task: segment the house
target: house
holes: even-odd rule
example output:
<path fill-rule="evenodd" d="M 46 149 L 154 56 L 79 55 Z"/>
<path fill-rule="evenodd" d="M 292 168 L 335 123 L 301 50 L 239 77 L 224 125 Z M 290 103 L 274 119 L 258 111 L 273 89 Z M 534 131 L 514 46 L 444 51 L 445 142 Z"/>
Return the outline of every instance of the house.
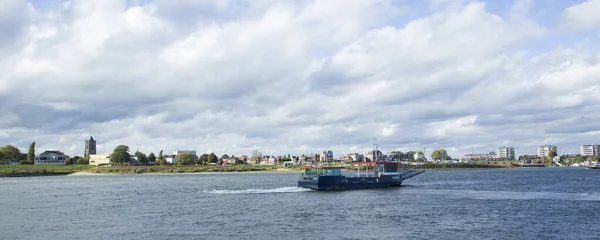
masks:
<path fill-rule="evenodd" d="M 34 163 L 37 165 L 66 165 L 66 162 L 67 156 L 63 153 L 59 151 L 46 151 L 34 157 Z"/>
<path fill-rule="evenodd" d="M 542 163 L 542 162 L 539 156 L 535 155 L 523 155 L 518 157 L 519 161 L 525 163 Z"/>
<path fill-rule="evenodd" d="M 323 151 L 319 156 L 319 160 L 322 161 L 332 161 L 333 159 L 333 152 L 330 150 L 326 150 L 328 151 Z"/>
<path fill-rule="evenodd" d="M 277 158 L 274 156 L 263 156 L 262 160 L 261 160 L 260 164 L 276 164 L 277 162 Z"/>
<path fill-rule="evenodd" d="M 400 161 L 401 157 L 399 154 L 395 153 L 388 153 L 387 158 L 386 156 L 386 161 Z"/>
<path fill-rule="evenodd" d="M 174 164 L 176 161 L 176 155 L 172 154 L 173 155 L 165 155 L 163 156 L 167 163 L 168 162 L 170 164 Z"/>
<path fill-rule="evenodd" d="M 372 150 L 374 151 L 369 151 L 365 157 L 366 158 L 366 162 L 382 161 L 386 158 L 380 150 Z"/>
<path fill-rule="evenodd" d="M 19 160 L 17 159 L 1 159 L 1 163 L 2 162 L 6 165 L 17 165 Z"/>
<path fill-rule="evenodd" d="M 347 161 L 352 162 L 363 162 L 364 160 L 364 156 L 362 154 L 356 153 L 351 153 L 347 155 L 346 154 Z"/>
<path fill-rule="evenodd" d="M 90 154 L 89 157 L 89 165 L 99 166 L 104 165 L 110 165 L 110 154 Z"/>
<path fill-rule="evenodd" d="M 426 160 L 425 156 L 423 152 L 415 152 L 413 156 L 413 159 L 416 161 L 422 160 Z"/>

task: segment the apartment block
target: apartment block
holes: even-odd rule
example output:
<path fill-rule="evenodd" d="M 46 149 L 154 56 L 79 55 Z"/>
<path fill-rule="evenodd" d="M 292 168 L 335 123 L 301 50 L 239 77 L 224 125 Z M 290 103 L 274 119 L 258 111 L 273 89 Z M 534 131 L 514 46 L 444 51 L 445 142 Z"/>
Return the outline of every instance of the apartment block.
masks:
<path fill-rule="evenodd" d="M 554 145 L 543 145 L 539 147 L 538 152 L 538 156 L 542 157 L 546 157 L 551 150 L 555 150 L 557 157 L 558 155 L 557 147 Z"/>
<path fill-rule="evenodd" d="M 501 146 L 503 147 L 499 147 L 497 153 L 497 157 L 500 158 L 504 159 L 513 160 L 515 159 L 515 154 L 514 147 L 510 146 Z"/>

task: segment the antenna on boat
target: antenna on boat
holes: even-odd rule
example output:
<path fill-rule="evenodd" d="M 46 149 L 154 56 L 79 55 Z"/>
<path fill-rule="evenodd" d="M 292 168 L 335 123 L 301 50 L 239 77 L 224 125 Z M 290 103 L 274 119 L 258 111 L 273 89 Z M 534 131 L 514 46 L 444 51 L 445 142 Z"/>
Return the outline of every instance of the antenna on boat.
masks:
<path fill-rule="evenodd" d="M 373 153 L 374 160 L 372 161 L 378 161 L 379 159 L 378 149 L 377 142 L 377 138 L 374 138 L 374 143 L 375 149 Z"/>

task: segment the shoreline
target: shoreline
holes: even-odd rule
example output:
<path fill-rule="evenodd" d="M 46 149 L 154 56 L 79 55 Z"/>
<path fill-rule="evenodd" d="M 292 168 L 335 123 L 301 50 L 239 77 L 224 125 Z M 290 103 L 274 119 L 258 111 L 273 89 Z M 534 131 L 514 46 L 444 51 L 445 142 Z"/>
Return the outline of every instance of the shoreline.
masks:
<path fill-rule="evenodd" d="M 257 174 L 270 173 L 292 173 L 301 174 L 303 171 L 303 167 L 287 168 L 279 166 L 250 165 L 230 166 L 128 166 L 98 167 L 86 165 L 62 165 L 58 166 L 46 165 L 19 165 L 17 166 L 0 166 L 0 178 L 5 177 L 26 177 L 49 176 L 67 175 L 72 176 L 106 176 L 128 174 L 152 174 L 156 175 L 179 174 L 228 174 L 251 173 Z M 433 166 L 421 167 L 413 166 L 406 169 L 407 170 L 442 171 L 477 170 L 527 169 L 545 168 L 543 167 L 525 167 L 505 165 L 466 165 L 462 166 L 443 167 Z M 344 170 L 348 172 L 356 171 L 356 168 L 345 168 Z"/>

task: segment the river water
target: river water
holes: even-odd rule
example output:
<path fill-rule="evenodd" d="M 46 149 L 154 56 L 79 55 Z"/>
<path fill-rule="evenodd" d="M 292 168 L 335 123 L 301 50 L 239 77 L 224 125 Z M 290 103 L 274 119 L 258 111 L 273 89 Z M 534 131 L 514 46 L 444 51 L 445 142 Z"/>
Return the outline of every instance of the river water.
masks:
<path fill-rule="evenodd" d="M 317 192 L 296 188 L 298 173 L 265 173 L 75 176 L 0 178 L 0 239 L 600 239 L 600 170 L 589 170 L 581 168 L 545 168 L 539 169 L 475 170 L 429 171 L 404 182 L 404 186 L 399 188 L 329 192 Z"/>

